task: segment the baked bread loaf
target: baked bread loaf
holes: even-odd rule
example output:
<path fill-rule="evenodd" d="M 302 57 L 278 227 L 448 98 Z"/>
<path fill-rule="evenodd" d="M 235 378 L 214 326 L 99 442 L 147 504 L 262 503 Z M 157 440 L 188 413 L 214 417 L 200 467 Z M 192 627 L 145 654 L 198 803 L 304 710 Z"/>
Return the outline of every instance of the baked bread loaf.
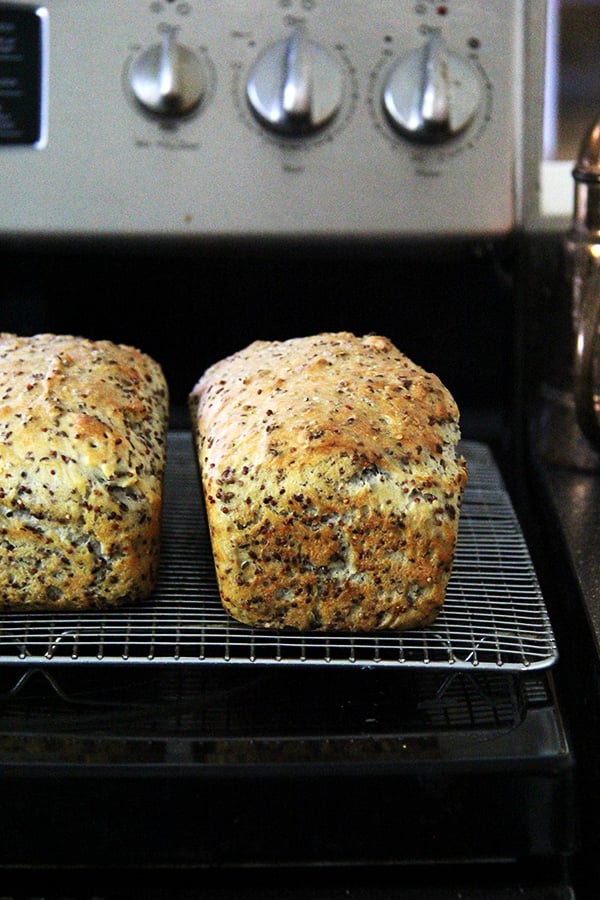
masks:
<path fill-rule="evenodd" d="M 159 557 L 160 521 L 168 419 L 168 390 L 160 364 L 133 347 L 69 336 L 42 334 L 24 338 L 3 332 L 0 336 L 0 609 L 59 610 L 106 608 L 148 597 L 154 587 Z"/>
<path fill-rule="evenodd" d="M 431 623 L 440 611 L 453 564 L 461 501 L 467 478 L 466 463 L 456 450 L 459 438 L 458 409 L 453 397 L 437 377 L 414 364 L 385 337 L 371 335 L 360 337 L 345 332 L 295 338 L 280 342 L 259 341 L 208 368 L 190 394 L 190 408 L 217 577 L 223 606 L 238 621 L 258 627 L 308 631 L 370 631 L 407 628 Z"/>

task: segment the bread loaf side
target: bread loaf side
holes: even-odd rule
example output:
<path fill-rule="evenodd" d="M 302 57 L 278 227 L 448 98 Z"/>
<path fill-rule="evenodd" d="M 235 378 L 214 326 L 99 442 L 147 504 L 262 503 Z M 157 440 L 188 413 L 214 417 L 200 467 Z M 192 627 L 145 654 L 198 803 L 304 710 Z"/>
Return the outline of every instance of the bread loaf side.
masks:
<path fill-rule="evenodd" d="M 160 365 L 136 348 L 66 335 L 40 334 L 28 338 L 5 333 L 0 334 L 0 609 L 57 610 L 105 608 L 147 597 L 155 585 L 160 547 L 160 520 L 168 418 L 168 390 Z"/>
<path fill-rule="evenodd" d="M 437 377 L 414 364 L 384 336 L 357 336 L 343 331 L 277 342 L 259 341 L 208 368 L 190 394 L 190 407 L 217 576 L 223 605 L 238 621 L 265 628 L 364 631 L 407 628 L 431 623 L 441 610 L 453 563 L 462 494 L 467 480 L 466 463 L 456 450 L 459 438 L 458 409 L 453 397 Z"/>

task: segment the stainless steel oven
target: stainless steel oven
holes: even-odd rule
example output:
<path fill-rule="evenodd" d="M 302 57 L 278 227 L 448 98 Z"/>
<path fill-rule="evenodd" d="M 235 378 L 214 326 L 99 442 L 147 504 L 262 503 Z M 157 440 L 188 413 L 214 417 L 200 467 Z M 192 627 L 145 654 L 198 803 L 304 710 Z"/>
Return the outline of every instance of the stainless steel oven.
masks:
<path fill-rule="evenodd" d="M 536 0 L 384 0 L 375 4 L 354 0 L 121 0 L 117 2 L 0 2 L 0 329 L 24 334 L 49 331 L 108 338 L 139 346 L 162 363 L 172 399 L 160 578 L 150 603 L 105 615 L 4 615 L 0 620 L 0 778 L 2 782 L 0 869 L 6 894 L 120 898 L 131 878 L 147 897 L 580 897 L 595 867 L 594 748 L 598 703 L 592 551 L 583 550 L 578 527 L 594 522 L 596 475 L 553 465 L 538 453 L 532 430 L 549 376 L 543 326 L 562 302 L 562 239 L 571 214 L 572 177 L 549 140 L 561 91 L 558 22 L 568 6 Z M 231 622 L 220 608 L 191 444 L 186 397 L 206 365 L 256 339 L 341 330 L 386 333 L 407 355 L 441 375 L 460 403 L 464 449 L 471 471 L 454 570 L 442 618 L 431 629 L 378 636 L 264 634 Z"/>

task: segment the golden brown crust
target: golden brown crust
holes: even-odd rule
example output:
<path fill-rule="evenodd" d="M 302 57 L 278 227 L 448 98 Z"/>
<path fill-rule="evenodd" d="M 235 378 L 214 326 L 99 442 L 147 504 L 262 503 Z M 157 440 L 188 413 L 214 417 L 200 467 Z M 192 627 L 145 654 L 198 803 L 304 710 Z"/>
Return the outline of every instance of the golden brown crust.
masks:
<path fill-rule="evenodd" d="M 5 333 L 0 334 L 0 609 L 56 610 L 101 608 L 147 597 L 154 586 L 158 564 L 160 519 L 168 416 L 168 390 L 161 368 L 154 360 L 133 347 L 67 335 L 40 334 L 27 338 Z"/>
<path fill-rule="evenodd" d="M 273 342 L 259 341 L 208 368 L 190 395 L 190 405 L 217 575 L 224 607 L 239 621 L 262 627 L 360 631 L 407 628 L 432 622 L 441 609 L 453 562 L 461 500 L 467 477 L 464 459 L 455 457 L 459 433 L 457 404 L 439 379 L 408 360 L 386 337 L 371 335 L 360 337 L 344 332 Z"/>

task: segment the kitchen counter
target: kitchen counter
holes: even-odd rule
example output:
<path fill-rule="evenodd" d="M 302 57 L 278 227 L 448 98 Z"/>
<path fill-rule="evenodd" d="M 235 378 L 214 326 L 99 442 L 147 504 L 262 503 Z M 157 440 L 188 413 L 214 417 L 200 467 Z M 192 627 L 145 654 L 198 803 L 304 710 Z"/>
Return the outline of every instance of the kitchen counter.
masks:
<path fill-rule="evenodd" d="M 563 542 L 570 566 L 573 582 L 583 606 L 583 610 L 590 632 L 595 650 L 600 660 L 600 475 L 557 467 L 538 461 L 536 466 L 541 488 L 546 496 L 554 526 Z"/>

